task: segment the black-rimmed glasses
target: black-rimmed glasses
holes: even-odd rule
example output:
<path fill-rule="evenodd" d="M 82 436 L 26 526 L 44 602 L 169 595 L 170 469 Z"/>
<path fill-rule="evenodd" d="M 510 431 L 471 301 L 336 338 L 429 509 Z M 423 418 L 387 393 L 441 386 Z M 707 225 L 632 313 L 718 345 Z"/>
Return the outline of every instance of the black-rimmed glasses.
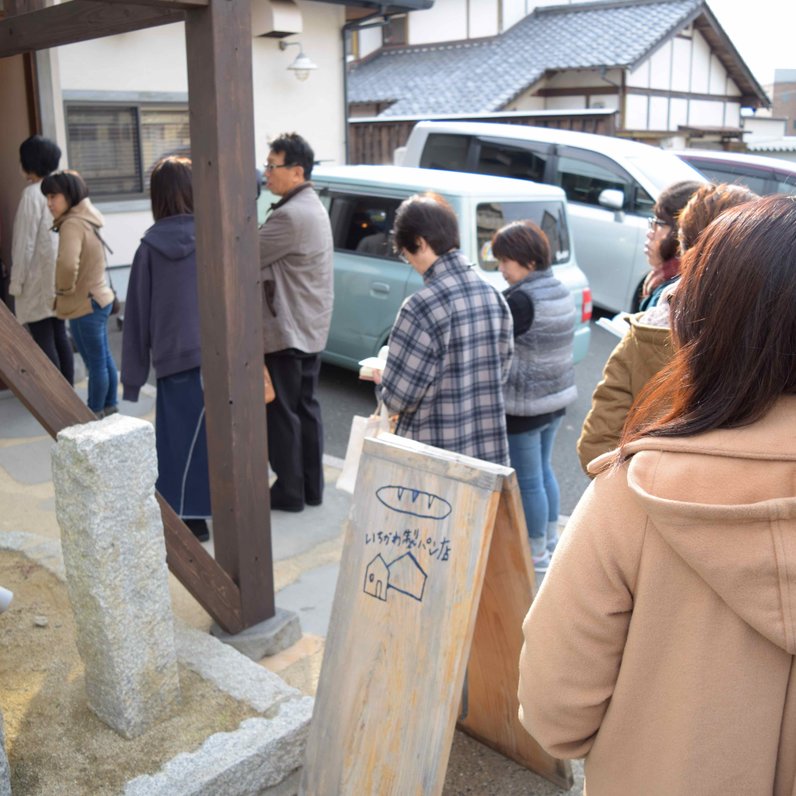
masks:
<path fill-rule="evenodd" d="M 294 163 L 290 163 L 286 164 L 266 164 L 264 167 L 264 172 L 269 173 L 275 169 L 280 168 L 289 168 L 298 165 Z"/>

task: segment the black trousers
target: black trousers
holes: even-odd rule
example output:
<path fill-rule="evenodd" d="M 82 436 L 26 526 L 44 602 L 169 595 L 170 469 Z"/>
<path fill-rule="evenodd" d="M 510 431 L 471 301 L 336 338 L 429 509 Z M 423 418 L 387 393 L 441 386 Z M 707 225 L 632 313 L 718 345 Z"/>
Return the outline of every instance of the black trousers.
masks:
<path fill-rule="evenodd" d="M 317 505 L 322 502 L 324 482 L 322 461 L 323 449 L 323 431 L 320 405 L 316 397 L 320 370 L 320 354 L 304 354 L 294 348 L 265 355 L 265 359 L 277 396 L 267 407 L 267 422 L 269 461 L 277 477 L 271 489 L 271 500 L 274 507 L 302 508 L 304 504 Z"/>
<path fill-rule="evenodd" d="M 54 317 L 49 317 L 38 321 L 28 323 L 28 328 L 34 340 L 56 366 L 71 386 L 74 382 L 74 357 L 71 343 L 67 334 L 65 321 Z"/>

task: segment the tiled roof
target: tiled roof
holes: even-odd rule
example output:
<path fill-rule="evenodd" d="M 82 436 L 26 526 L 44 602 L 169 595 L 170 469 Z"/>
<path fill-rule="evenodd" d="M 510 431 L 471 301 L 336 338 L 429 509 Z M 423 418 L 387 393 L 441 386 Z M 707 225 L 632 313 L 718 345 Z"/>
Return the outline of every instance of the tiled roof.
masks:
<path fill-rule="evenodd" d="M 381 116 L 433 113 L 474 113 L 498 110 L 541 77 L 546 70 L 635 66 L 672 34 L 688 23 L 704 4 L 703 0 L 621 0 L 617 2 L 603 2 L 538 8 L 503 34 L 493 38 L 435 45 L 424 45 L 384 51 L 353 68 L 349 77 L 349 102 L 395 102 Z"/>
<path fill-rule="evenodd" d="M 787 136 L 784 137 L 768 139 L 758 138 L 747 142 L 747 147 L 750 152 L 756 152 L 760 154 L 774 152 L 796 152 L 796 136 Z"/>

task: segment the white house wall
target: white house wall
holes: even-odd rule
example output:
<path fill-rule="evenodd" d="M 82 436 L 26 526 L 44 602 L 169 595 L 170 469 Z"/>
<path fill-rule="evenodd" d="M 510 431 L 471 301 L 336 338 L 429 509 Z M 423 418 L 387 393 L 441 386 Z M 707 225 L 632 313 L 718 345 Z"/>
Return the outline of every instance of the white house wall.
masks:
<path fill-rule="evenodd" d="M 468 8 L 469 14 L 469 20 L 468 33 L 470 38 L 474 38 L 497 35 L 500 32 L 498 24 L 499 20 L 499 12 L 498 10 L 499 0 L 480 0 L 480 2 L 474 2 L 461 3 Z"/>
<path fill-rule="evenodd" d="M 129 91 L 187 92 L 187 73 L 184 24 L 179 23 L 83 42 L 58 48 L 58 53 L 62 91 L 124 92 Z"/>
<path fill-rule="evenodd" d="M 467 5 L 466 0 L 435 0 L 433 8 L 412 12 L 408 16 L 408 43 L 414 45 L 466 39 L 468 35 Z"/>
<path fill-rule="evenodd" d="M 627 92 L 624 127 L 628 130 L 645 131 L 676 131 L 681 126 L 708 127 L 740 127 L 740 104 L 727 98 L 740 96 L 740 91 L 699 31 L 691 27 L 664 44 L 626 77 Z M 659 96 L 656 92 L 699 96 Z"/>
<path fill-rule="evenodd" d="M 528 0 L 503 0 L 503 26 L 504 30 L 508 30 L 512 26 L 521 20 L 528 12 Z"/>
<path fill-rule="evenodd" d="M 357 57 L 363 58 L 379 49 L 382 45 L 382 28 L 378 26 L 366 28 L 358 30 L 356 34 L 358 39 L 358 48 Z"/>
<path fill-rule="evenodd" d="M 303 19 L 303 33 L 286 39 L 301 41 L 305 53 L 319 66 L 305 82 L 298 81 L 288 67 L 298 53 L 296 46 L 281 52 L 276 38 L 259 37 L 252 40 L 254 116 L 256 163 L 262 166 L 267 155 L 269 138 L 286 131 L 297 131 L 311 142 L 318 160 L 344 163 L 345 139 L 343 96 L 343 58 L 341 28 L 345 21 L 344 7 L 332 4 L 298 0 Z M 180 23 L 62 47 L 51 53 L 57 58 L 61 92 L 67 98 L 76 96 L 96 104 L 106 101 L 187 101 L 187 71 L 184 26 Z M 153 222 L 147 199 L 96 202 L 106 219 L 105 235 L 114 253 L 110 258 L 111 265 L 124 266 L 129 264 L 143 232 Z M 113 274 L 117 291 L 124 297 L 127 277 L 124 271 Z M 67 152 L 66 138 L 62 128 L 58 143 Z"/>
<path fill-rule="evenodd" d="M 635 94 L 628 94 L 625 103 L 625 116 L 624 125 L 625 129 L 636 130 L 642 130 L 647 129 L 648 121 L 648 97 L 643 95 Z"/>
<path fill-rule="evenodd" d="M 299 48 L 292 47 L 280 52 L 277 39 L 260 37 L 254 40 L 253 55 L 256 163 L 263 164 L 268 152 L 268 139 L 284 131 L 295 131 L 306 137 L 315 150 L 316 159 L 338 163 L 344 162 L 344 133 L 342 27 L 345 21 L 343 7 L 327 3 L 301 2 L 304 24 L 304 33 L 285 40 L 300 40 L 305 53 L 319 66 L 306 81 L 299 81 L 287 67 L 296 57 Z"/>

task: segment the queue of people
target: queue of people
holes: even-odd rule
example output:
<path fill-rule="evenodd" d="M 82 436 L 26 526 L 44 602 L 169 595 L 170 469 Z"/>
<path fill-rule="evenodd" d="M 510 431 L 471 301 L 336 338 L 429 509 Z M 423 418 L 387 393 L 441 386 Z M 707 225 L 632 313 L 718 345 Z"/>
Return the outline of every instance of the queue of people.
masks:
<path fill-rule="evenodd" d="M 516 469 L 532 556 L 541 585 L 525 621 L 519 685 L 520 721 L 545 749 L 559 758 L 585 757 L 588 794 L 793 793 L 796 786 L 796 498 L 794 491 L 796 384 L 796 200 L 780 196 L 762 199 L 741 186 L 677 183 L 661 194 L 654 208 L 646 249 L 651 269 L 641 288 L 641 305 L 607 363 L 577 445 L 581 463 L 593 479 L 559 539 L 559 489 L 550 459 L 562 417 L 576 395 L 572 350 L 576 316 L 572 297 L 552 273 L 550 245 L 541 229 L 530 221 L 510 223 L 495 232 L 491 250 L 509 287 L 501 294 L 480 279 L 460 252 L 457 217 L 444 199 L 433 192 L 410 197 L 397 210 L 392 237 L 393 250 L 423 277 L 424 286 L 405 301 L 393 325 L 385 368 L 374 375 L 380 400 L 396 418 L 395 434 Z M 269 190 L 278 197 L 259 233 L 264 359 L 277 395 L 267 411 L 272 509 L 296 512 L 323 502 L 323 423 L 317 395 L 321 353 L 326 345 L 333 303 L 332 233 L 328 214 L 311 186 L 314 153 L 306 140 L 292 132 L 272 140 L 265 173 Z M 158 489 L 199 538 L 207 538 L 210 503 L 198 312 L 191 162 L 172 155 L 157 162 L 150 177 L 154 225 L 146 231 L 133 261 L 127 298 L 121 377 L 125 398 L 135 401 L 153 366 L 157 380 Z M 73 376 L 65 320 L 88 371 L 88 406 L 101 417 L 117 411 L 117 371 L 106 340 L 112 293 L 106 274 L 102 221 L 79 174 L 56 171 L 60 150 L 37 136 L 22 144 L 19 156 L 28 181 L 15 223 L 11 289 L 20 319 L 70 384 Z"/>

